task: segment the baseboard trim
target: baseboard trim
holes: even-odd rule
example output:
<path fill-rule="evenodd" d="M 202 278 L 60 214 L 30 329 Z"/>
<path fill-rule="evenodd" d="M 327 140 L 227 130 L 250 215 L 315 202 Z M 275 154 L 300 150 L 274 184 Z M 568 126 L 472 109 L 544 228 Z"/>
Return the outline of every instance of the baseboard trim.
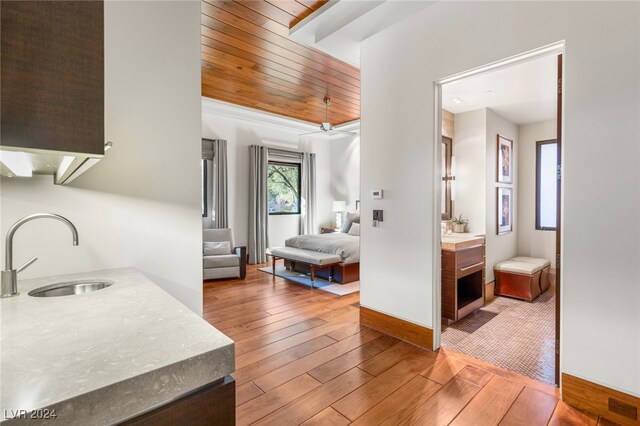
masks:
<path fill-rule="evenodd" d="M 495 280 L 485 284 L 485 302 L 487 302 L 495 298 Z"/>
<path fill-rule="evenodd" d="M 564 373 L 562 373 L 562 380 L 561 384 L 562 400 L 568 404 L 595 415 L 601 416 L 607 419 L 623 425 L 635 426 L 640 425 L 640 420 L 639 416 L 640 408 L 640 398 Z"/>
<path fill-rule="evenodd" d="M 360 323 L 364 325 L 400 339 L 425 349 L 433 350 L 433 330 L 380 312 L 360 306 Z"/>

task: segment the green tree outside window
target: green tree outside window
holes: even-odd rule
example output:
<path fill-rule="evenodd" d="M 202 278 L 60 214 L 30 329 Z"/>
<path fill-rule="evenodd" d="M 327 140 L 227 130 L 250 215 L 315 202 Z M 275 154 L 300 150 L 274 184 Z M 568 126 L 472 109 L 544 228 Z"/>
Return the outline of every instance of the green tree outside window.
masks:
<path fill-rule="evenodd" d="M 269 162 L 268 167 L 267 179 L 268 183 L 268 208 L 269 214 L 300 214 L 300 165 L 296 164 Z"/>

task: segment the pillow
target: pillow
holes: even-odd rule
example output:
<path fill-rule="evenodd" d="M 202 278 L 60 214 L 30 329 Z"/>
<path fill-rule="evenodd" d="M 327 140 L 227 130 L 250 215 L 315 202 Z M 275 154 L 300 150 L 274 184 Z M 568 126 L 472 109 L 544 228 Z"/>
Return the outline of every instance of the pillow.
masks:
<path fill-rule="evenodd" d="M 223 255 L 227 255 L 232 254 L 231 252 L 230 241 L 225 241 L 223 242 L 203 242 L 203 254 L 206 256 Z"/>
<path fill-rule="evenodd" d="M 348 212 L 347 211 L 345 220 L 340 230 L 340 232 L 344 233 L 348 233 L 351 227 L 352 223 L 360 223 L 360 214 L 358 213 L 354 213 Z"/>
<path fill-rule="evenodd" d="M 360 223 L 360 213 L 356 212 L 350 213 L 352 212 L 347 212 L 346 216 L 349 219 L 354 223 Z"/>
<path fill-rule="evenodd" d="M 348 231 L 348 235 L 356 236 L 360 236 L 360 224 L 358 223 L 352 223 L 350 230 Z"/>

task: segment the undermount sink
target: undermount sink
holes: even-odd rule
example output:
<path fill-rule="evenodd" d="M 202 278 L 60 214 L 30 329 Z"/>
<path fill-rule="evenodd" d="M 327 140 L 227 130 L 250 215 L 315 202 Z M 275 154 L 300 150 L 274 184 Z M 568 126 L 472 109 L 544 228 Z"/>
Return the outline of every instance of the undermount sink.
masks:
<path fill-rule="evenodd" d="M 106 288 L 115 283 L 109 280 L 79 280 L 77 281 L 60 282 L 37 288 L 29 292 L 28 295 L 35 297 L 53 297 L 64 296 L 87 293 Z"/>

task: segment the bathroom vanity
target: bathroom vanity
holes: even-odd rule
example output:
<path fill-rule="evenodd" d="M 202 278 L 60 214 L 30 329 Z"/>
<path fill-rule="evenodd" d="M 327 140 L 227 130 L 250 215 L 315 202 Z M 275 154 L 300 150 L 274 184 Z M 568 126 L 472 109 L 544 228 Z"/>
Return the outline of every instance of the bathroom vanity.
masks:
<path fill-rule="evenodd" d="M 481 235 L 455 233 L 443 235 L 441 241 L 441 280 L 442 284 L 441 291 L 441 312 L 443 319 L 453 322 L 461 319 L 484 305 L 485 259 L 485 238 Z"/>
<path fill-rule="evenodd" d="M 57 423 L 66 425 L 153 424 L 204 424 L 233 425 L 235 421 L 235 383 L 230 374 L 235 370 L 234 342 L 176 300 L 135 269 L 126 268 L 70 275 L 18 281 L 19 295 L 0 299 L 1 333 L 0 373 L 1 377 L 0 408 L 2 425 L 20 422 L 27 418 L 33 424 Z"/>

